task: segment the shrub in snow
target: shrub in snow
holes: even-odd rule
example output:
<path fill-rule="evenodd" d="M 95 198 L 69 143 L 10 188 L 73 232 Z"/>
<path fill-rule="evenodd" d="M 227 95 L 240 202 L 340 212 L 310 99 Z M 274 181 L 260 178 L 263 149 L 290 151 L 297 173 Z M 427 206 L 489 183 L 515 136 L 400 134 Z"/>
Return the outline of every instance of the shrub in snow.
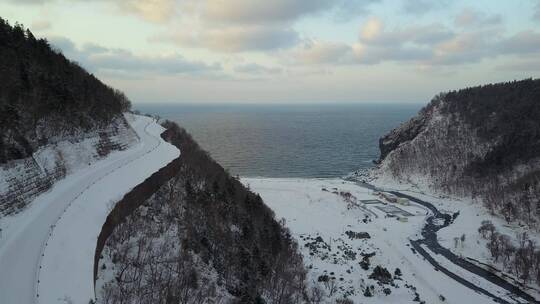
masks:
<path fill-rule="evenodd" d="M 372 297 L 373 295 L 373 290 L 372 292 L 373 287 L 372 289 L 373 286 L 368 286 L 370 287 L 366 287 L 363 294 L 366 297 Z"/>
<path fill-rule="evenodd" d="M 375 268 L 368 278 L 376 280 L 379 282 L 383 284 L 388 284 L 392 282 L 392 276 L 389 271 L 385 268 L 379 265 L 375 267 Z"/>

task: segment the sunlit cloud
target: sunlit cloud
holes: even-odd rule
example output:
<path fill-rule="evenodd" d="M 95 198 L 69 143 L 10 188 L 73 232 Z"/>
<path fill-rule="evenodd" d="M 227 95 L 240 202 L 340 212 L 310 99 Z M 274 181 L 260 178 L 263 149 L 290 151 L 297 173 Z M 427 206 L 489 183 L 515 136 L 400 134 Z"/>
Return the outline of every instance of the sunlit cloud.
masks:
<path fill-rule="evenodd" d="M 137 15 L 141 17 L 146 20 L 154 22 L 163 22 L 171 20 L 176 14 L 176 0 L 115 0 L 114 1 L 121 11 Z"/>
<path fill-rule="evenodd" d="M 528 0 L 521 6 L 512 6 L 506 2 L 490 2 L 483 0 L 474 3 L 443 0 L 240 0 L 7 0 L 0 3 L 11 23 L 18 21 L 28 25 L 37 37 L 46 37 L 67 56 L 91 71 L 112 79 L 122 78 L 121 86 L 142 92 L 145 79 L 167 78 L 167 82 L 158 82 L 155 91 L 174 95 L 174 81 L 191 83 L 191 87 L 204 88 L 194 85 L 202 81 L 214 87 L 219 87 L 233 95 L 248 91 L 239 84 L 245 80 L 261 80 L 261 88 L 272 82 L 278 88 L 286 84 L 303 83 L 306 87 L 298 92 L 298 96 L 308 96 L 330 77 L 340 78 L 328 90 L 335 90 L 343 84 L 352 85 L 368 71 L 383 81 L 403 75 L 419 83 L 429 82 L 425 75 L 440 77 L 440 83 L 466 70 L 475 71 L 475 76 L 493 74 L 501 79 L 539 75 L 536 54 L 540 48 L 540 32 L 534 25 L 540 18 L 540 0 Z M 240 87 L 228 91 L 229 81 Z M 348 87 L 351 92 L 360 88 Z"/>

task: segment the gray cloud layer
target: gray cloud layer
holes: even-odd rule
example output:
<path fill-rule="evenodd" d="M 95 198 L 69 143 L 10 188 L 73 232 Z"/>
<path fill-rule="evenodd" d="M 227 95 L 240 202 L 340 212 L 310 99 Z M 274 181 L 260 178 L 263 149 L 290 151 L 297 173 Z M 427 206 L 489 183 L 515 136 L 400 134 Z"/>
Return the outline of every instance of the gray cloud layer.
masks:
<path fill-rule="evenodd" d="M 537 3 L 536 4 L 534 8 L 533 19 L 540 22 L 540 0 L 536 0 Z"/>
<path fill-rule="evenodd" d="M 490 16 L 469 10 L 465 10 L 457 16 L 455 22 L 460 25 L 455 29 L 439 24 L 433 24 L 422 26 L 410 26 L 387 30 L 381 20 L 374 18 L 365 23 L 360 33 L 358 42 L 352 45 L 341 43 L 313 42 L 305 43 L 285 56 L 298 63 L 307 64 L 375 64 L 388 61 L 397 62 L 410 62 L 426 67 L 455 65 L 478 62 L 484 59 L 505 55 L 513 56 L 537 53 L 540 48 L 540 33 L 532 30 L 528 30 L 507 36 L 503 35 L 500 27 L 502 19 L 498 15 Z"/>
<path fill-rule="evenodd" d="M 192 33 L 181 32 L 161 34 L 151 38 L 150 41 L 155 42 L 172 42 L 185 47 L 196 48 L 204 48 L 220 52 L 259 51 L 286 48 L 295 45 L 299 40 L 298 33 L 290 28 L 253 26 L 249 27 L 235 26 L 231 27 L 208 29 L 200 29 L 199 31 Z"/>
<path fill-rule="evenodd" d="M 234 70 L 235 72 L 245 74 L 259 75 L 268 74 L 279 74 L 283 72 L 283 68 L 273 67 L 268 67 L 255 63 L 249 63 L 243 65 L 237 66 Z"/>
<path fill-rule="evenodd" d="M 418 15 L 422 15 L 434 10 L 442 9 L 447 7 L 453 3 L 449 0 L 405 0 L 402 7 L 403 11 L 409 14 Z"/>
<path fill-rule="evenodd" d="M 158 72 L 161 74 L 193 74 L 219 71 L 223 68 L 217 63 L 212 64 L 196 61 L 190 61 L 179 55 L 170 56 L 152 57 L 138 56 L 125 49 L 111 49 L 95 44 L 85 44 L 82 48 L 77 48 L 73 42 L 66 38 L 59 37 L 51 39 L 51 44 L 61 50 L 65 56 L 80 63 L 91 71 L 96 72 L 105 70 L 120 73 L 151 72 Z"/>
<path fill-rule="evenodd" d="M 294 22 L 305 16 L 329 12 L 341 19 L 347 18 L 354 14 L 365 13 L 367 5 L 380 0 L 235 0 L 198 0 L 197 5 L 190 4 L 192 0 L 186 0 L 184 14 L 180 13 L 179 18 L 193 18 L 194 22 L 189 23 L 189 27 L 180 27 L 154 36 L 149 40 L 154 41 L 173 43 L 185 47 L 205 48 L 213 51 L 222 52 L 262 51 L 289 48 L 300 43 L 299 35 L 293 27 Z"/>

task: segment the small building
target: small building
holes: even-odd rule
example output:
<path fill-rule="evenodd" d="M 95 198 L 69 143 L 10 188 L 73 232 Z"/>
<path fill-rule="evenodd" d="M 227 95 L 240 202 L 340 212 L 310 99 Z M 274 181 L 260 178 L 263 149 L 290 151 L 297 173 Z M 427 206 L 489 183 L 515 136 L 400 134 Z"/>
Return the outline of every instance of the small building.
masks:
<path fill-rule="evenodd" d="M 407 198 L 397 197 L 396 202 L 399 204 L 406 206 L 410 205 L 410 203 L 408 199 Z"/>
<path fill-rule="evenodd" d="M 387 201 L 395 203 L 397 202 L 397 197 L 394 195 L 390 193 L 384 192 L 380 194 L 387 200 Z"/>

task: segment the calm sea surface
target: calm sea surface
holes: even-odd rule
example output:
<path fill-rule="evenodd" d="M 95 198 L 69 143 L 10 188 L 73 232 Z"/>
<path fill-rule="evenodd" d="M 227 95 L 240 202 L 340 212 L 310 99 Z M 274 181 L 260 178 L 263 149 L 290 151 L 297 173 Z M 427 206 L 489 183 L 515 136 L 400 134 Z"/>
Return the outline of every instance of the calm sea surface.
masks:
<path fill-rule="evenodd" d="M 163 118 L 175 121 L 188 130 L 203 148 L 211 153 L 213 158 L 235 175 L 251 177 L 341 177 L 357 169 L 371 166 L 374 159 L 379 158 L 378 139 L 388 131 L 415 115 L 422 105 L 385 104 L 337 105 L 218 105 L 139 105 L 134 107 L 144 113 L 158 114 Z"/>

